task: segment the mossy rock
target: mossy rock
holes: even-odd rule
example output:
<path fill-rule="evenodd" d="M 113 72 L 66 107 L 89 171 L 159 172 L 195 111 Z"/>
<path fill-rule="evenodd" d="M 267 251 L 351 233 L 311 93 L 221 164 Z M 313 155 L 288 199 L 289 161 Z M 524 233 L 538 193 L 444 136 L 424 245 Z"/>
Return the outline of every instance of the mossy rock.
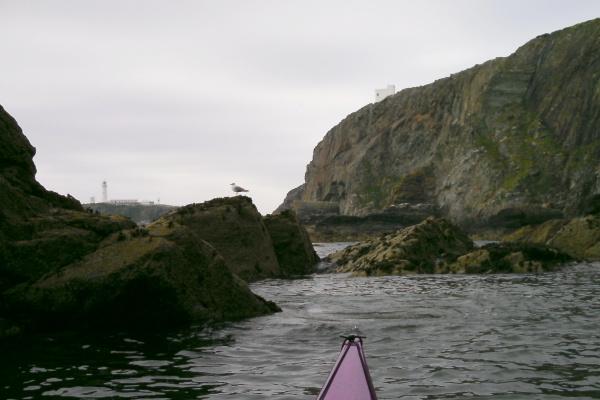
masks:
<path fill-rule="evenodd" d="M 431 217 L 421 223 L 404 229 L 393 234 L 387 235 L 352 246 L 331 255 L 327 258 L 339 265 L 335 272 L 341 273 L 347 272 L 357 275 L 395 275 L 419 273 L 435 273 L 441 264 L 454 262 L 457 258 L 474 248 L 474 244 L 469 238 L 466 232 L 442 218 Z"/>
<path fill-rule="evenodd" d="M 157 220 L 176 223 L 187 227 L 202 239 L 209 243 L 222 255 L 234 274 L 248 282 L 282 275 L 281 269 L 276 256 L 270 236 L 260 214 L 248 196 L 235 196 L 227 198 L 219 198 L 199 204 L 191 204 L 164 215 Z"/>
<path fill-rule="evenodd" d="M 477 251 L 469 253 L 459 257 L 458 258 L 455 263 L 452 263 L 444 268 L 440 268 L 439 272 L 444 273 L 453 273 L 457 274 L 472 273 L 479 273 L 486 272 L 485 267 L 490 261 L 490 253 L 486 250 L 477 250 Z"/>
<path fill-rule="evenodd" d="M 574 258 L 590 261 L 596 261 L 600 260 L 600 217 L 591 215 L 584 217 L 576 218 L 569 220 L 564 219 L 548 221 L 538 226 L 528 226 L 521 229 L 502 238 L 506 242 L 510 241 L 530 243 L 538 243 L 550 245 L 558 249 Z"/>
<path fill-rule="evenodd" d="M 314 273 L 319 258 L 315 251 L 310 238 L 306 230 L 301 224 L 295 212 L 291 210 L 287 210 L 264 217 L 263 221 L 268 231 L 280 268 L 282 276 L 304 275 Z"/>
<path fill-rule="evenodd" d="M 484 246 L 482 249 L 467 254 L 458 258 L 456 262 L 447 266 L 443 272 L 456 273 L 538 273 L 556 270 L 566 263 L 572 260 L 570 256 L 556 249 L 549 246 L 537 244 L 513 243 L 493 243 Z"/>
<path fill-rule="evenodd" d="M 12 306 L 12 310 L 29 315 L 35 328 L 44 330 L 69 326 L 102 328 L 128 326 L 141 326 L 164 327 L 184 322 L 247 317 L 265 314 L 279 310 L 276 305 L 253 294 L 242 280 L 232 274 L 224 260 L 211 245 L 201 240 L 189 229 L 178 224 L 169 224 L 164 222 L 151 224 L 144 230 L 135 229 L 113 234 L 100 244 L 98 250 L 57 272 L 43 277 L 32 285 L 19 287 L 8 293 L 7 297 Z"/>
<path fill-rule="evenodd" d="M 134 222 L 122 216 L 104 216 L 92 214 L 87 212 L 62 209 L 52 209 L 49 213 L 26 219 L 16 225 L 14 230 L 15 234 L 11 240 L 4 243 L 4 256 L 5 261 L 0 268 L 0 275 L 4 275 L 6 280 L 15 284 L 23 282 L 33 282 L 45 274 L 55 272 L 96 250 L 99 243 L 112 233 L 136 227 Z"/>
<path fill-rule="evenodd" d="M 588 217 L 577 218 L 572 220 L 561 228 L 548 243 L 562 250 L 576 258 L 591 261 L 596 261 L 600 260 L 600 219 L 596 216 L 586 216 Z"/>
<path fill-rule="evenodd" d="M 502 242 L 515 242 L 536 243 L 547 244 L 563 227 L 569 223 L 569 220 L 563 219 L 552 219 L 554 220 L 547 221 L 539 225 L 528 225 L 502 237 Z"/>

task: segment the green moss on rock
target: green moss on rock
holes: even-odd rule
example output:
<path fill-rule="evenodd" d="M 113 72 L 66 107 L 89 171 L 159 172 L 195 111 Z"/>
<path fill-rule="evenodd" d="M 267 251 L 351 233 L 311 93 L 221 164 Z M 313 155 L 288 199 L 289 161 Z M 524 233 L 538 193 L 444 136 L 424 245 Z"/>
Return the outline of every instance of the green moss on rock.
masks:
<path fill-rule="evenodd" d="M 551 220 L 537 226 L 526 226 L 504 237 L 502 241 L 515 241 L 529 243 L 538 243 L 550 245 L 568 254 L 573 258 L 591 261 L 596 261 L 600 260 L 600 217 L 591 215 L 584 217 L 571 219 L 571 220 L 562 219 L 556 220 Z"/>
<path fill-rule="evenodd" d="M 339 266 L 335 271 L 339 273 L 349 272 L 355 275 L 395 275 L 411 273 L 436 273 L 436 266 L 442 262 L 450 262 L 455 260 L 461 255 L 472 249 L 474 245 L 463 230 L 444 219 L 430 217 L 426 221 L 389 235 L 367 241 L 347 248 L 339 252 L 329 256 L 329 260 L 336 262 Z"/>
<path fill-rule="evenodd" d="M 572 260 L 570 256 L 554 248 L 544 245 L 516 243 L 493 243 L 485 246 L 481 249 L 464 255 L 458 258 L 456 262 L 449 264 L 443 272 L 454 273 L 538 273 L 556 270 L 566 263 Z"/>

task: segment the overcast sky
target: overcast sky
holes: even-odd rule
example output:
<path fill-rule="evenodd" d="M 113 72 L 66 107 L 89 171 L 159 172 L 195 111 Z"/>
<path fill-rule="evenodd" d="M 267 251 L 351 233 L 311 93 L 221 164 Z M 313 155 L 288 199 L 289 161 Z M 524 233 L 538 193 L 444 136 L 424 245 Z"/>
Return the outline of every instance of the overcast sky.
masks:
<path fill-rule="evenodd" d="M 349 114 L 374 101 L 374 90 L 393 83 L 397 90 L 427 84 L 496 57 L 506 57 L 534 37 L 600 17 L 600 0 L 445 0 L 381 1 L 189 0 L 0 0 L 0 104 L 16 119 L 37 152 L 34 161 L 38 169 L 37 180 L 49 190 L 72 195 L 84 203 L 102 200 L 102 180 L 108 181 L 108 199 L 159 200 L 161 204 L 183 205 L 231 195 L 230 182 L 246 187 L 262 215 L 272 212 L 283 200 L 287 192 L 302 183 L 315 146 L 329 130 Z"/>

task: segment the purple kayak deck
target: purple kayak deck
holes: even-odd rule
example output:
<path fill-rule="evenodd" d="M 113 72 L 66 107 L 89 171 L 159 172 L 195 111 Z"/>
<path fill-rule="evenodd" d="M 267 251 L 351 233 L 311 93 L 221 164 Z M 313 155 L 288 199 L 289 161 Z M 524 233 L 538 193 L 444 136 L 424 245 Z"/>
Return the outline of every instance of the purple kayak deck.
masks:
<path fill-rule="evenodd" d="M 321 391 L 316 400 L 377 400 L 377 398 L 367 364 L 362 345 L 361 337 L 350 335 L 344 342 L 339 356 Z"/>

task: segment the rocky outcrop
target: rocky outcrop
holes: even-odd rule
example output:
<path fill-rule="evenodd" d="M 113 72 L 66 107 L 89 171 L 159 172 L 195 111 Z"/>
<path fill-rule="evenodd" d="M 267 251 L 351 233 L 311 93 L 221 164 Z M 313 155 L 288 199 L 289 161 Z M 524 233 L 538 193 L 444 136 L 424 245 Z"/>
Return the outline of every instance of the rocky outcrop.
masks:
<path fill-rule="evenodd" d="M 280 268 L 280 272 L 282 276 L 307 275 L 315 272 L 315 268 L 319 260 L 307 232 L 301 224 L 295 212 L 289 210 L 264 217 L 263 221 L 268 231 Z"/>
<path fill-rule="evenodd" d="M 432 273 L 439 272 L 440 265 L 456 261 L 458 257 L 465 254 L 474 248 L 474 244 L 463 230 L 444 219 L 431 217 L 421 223 L 391 234 L 375 239 L 369 240 L 354 246 L 348 247 L 327 257 L 338 265 L 337 273 L 349 272 L 355 275 L 395 275 L 415 273 Z"/>
<path fill-rule="evenodd" d="M 85 211 L 77 200 L 45 190 L 35 179 L 35 167 L 32 160 L 35 150 L 23 134 L 15 120 L 0 107 L 0 231 L 0 337 L 17 333 L 24 327 L 43 330 L 71 326 L 109 327 L 127 325 L 160 327 L 167 323 L 212 319 L 248 317 L 277 311 L 277 306 L 251 293 L 246 283 L 234 274 L 221 255 L 190 229 L 171 220 L 158 221 L 145 228 L 140 228 L 130 219 L 116 215 L 101 215 L 90 210 Z M 248 229 L 247 223 L 259 217 L 252 213 L 246 221 L 238 215 L 239 226 L 233 225 L 233 229 Z M 239 215 L 246 215 L 245 210 L 254 206 L 239 204 Z M 215 229 L 228 218 L 213 220 Z M 267 237 L 266 228 L 262 224 L 261 232 Z"/>
<path fill-rule="evenodd" d="M 288 276 L 303 273 L 312 273 L 318 260 L 313 262 L 311 250 L 314 254 L 310 240 L 293 212 L 263 218 L 248 196 L 237 196 L 228 198 L 219 198 L 200 204 L 188 205 L 163 216 L 158 220 L 172 221 L 187 227 L 218 250 L 223 256 L 233 273 L 247 281 L 254 281 L 259 279 Z M 274 243 L 270 230 L 275 238 Z"/>
<path fill-rule="evenodd" d="M 0 106 L 0 292 L 19 283 L 35 280 L 47 271 L 60 268 L 88 251 L 92 251 L 103 236 L 116 230 L 130 228 L 136 225 L 123 218 L 107 218 L 95 217 L 84 211 L 79 202 L 73 198 L 61 196 L 42 187 L 35 179 L 36 170 L 33 160 L 35 149 L 29 142 L 15 120 Z"/>
<path fill-rule="evenodd" d="M 100 243 L 98 249 L 56 272 L 47 274 L 32 284 L 14 289 L 7 297 L 11 303 L 11 309 L 28 316 L 33 325 L 45 327 L 86 326 L 97 328 L 132 326 L 161 326 L 188 321 L 254 316 L 276 311 L 277 307 L 250 292 L 245 282 L 233 275 L 222 258 L 215 249 L 200 239 L 189 229 L 177 224 L 160 221 L 147 227 L 114 233 Z"/>
<path fill-rule="evenodd" d="M 354 276 L 398 275 L 420 273 L 430 274 L 501 273 L 537 273 L 555 270 L 572 259 L 569 255 L 549 246 L 544 245 L 517 243 L 493 243 L 477 249 L 464 230 L 442 218 L 430 217 L 426 221 L 393 234 L 366 241 L 357 245 L 351 246 L 329 256 L 327 261 L 332 261 L 338 265 L 334 272 L 341 273 L 350 273 Z"/>
<path fill-rule="evenodd" d="M 229 198 L 219 198 L 204 203 L 185 206 L 163 216 L 158 220 L 172 221 L 187 227 L 204 240 L 211 244 L 224 258 L 234 274 L 247 281 L 253 281 L 282 275 L 273 247 L 271 239 L 259 213 L 249 197 L 243 196 L 236 196 Z"/>
<path fill-rule="evenodd" d="M 539 223 L 552 218 L 580 216 L 600 210 L 600 178 L 597 172 L 597 161 L 600 157 L 600 99 L 596 89 L 600 83 L 600 18 L 570 28 L 537 37 L 508 57 L 495 59 L 422 87 L 406 89 L 377 103 L 368 105 L 350 115 L 330 130 L 314 149 L 313 158 L 307 167 L 304 183 L 289 193 L 281 208 L 290 208 L 294 201 L 323 201 L 338 204 L 342 216 L 364 216 L 402 207 L 405 213 L 414 209 L 417 216 L 423 208 L 437 210 L 434 214 L 446 217 L 471 231 L 493 229 L 504 232 L 532 223 Z"/>
<path fill-rule="evenodd" d="M 555 247 L 568 254 L 573 258 L 590 261 L 600 261 L 600 217 L 591 215 L 585 217 L 575 218 L 571 220 L 559 219 L 561 220 L 550 220 L 538 226 L 530 226 L 524 227 L 515 232 L 504 237 L 502 241 L 546 244 Z"/>
<path fill-rule="evenodd" d="M 443 265 L 439 269 L 439 273 L 469 274 L 510 273 L 541 273 L 556 270 L 572 259 L 569 255 L 549 246 L 517 243 L 494 243 L 486 245 L 482 248 L 459 257 L 455 262 Z"/>
<path fill-rule="evenodd" d="M 116 215 L 99 215 L 91 213 L 57 208 L 54 208 L 33 218 L 26 219 L 13 226 L 11 240 L 4 241 L 4 252 L 5 260 L 2 267 L 2 275 L 9 286 L 24 282 L 34 282 L 48 272 L 57 271 L 96 250 L 100 242 L 112 233 L 135 228 L 136 224 L 132 221 L 124 217 Z"/>
<path fill-rule="evenodd" d="M 35 180 L 36 169 L 33 160 L 35 149 L 29 142 L 15 120 L 0 105 L 0 205 L 0 242 L 12 238 L 20 233 L 22 221 L 27 218 L 34 217 L 53 208 L 58 208 L 83 211 L 80 203 L 73 198 L 61 196 L 54 192 L 48 191 Z"/>

